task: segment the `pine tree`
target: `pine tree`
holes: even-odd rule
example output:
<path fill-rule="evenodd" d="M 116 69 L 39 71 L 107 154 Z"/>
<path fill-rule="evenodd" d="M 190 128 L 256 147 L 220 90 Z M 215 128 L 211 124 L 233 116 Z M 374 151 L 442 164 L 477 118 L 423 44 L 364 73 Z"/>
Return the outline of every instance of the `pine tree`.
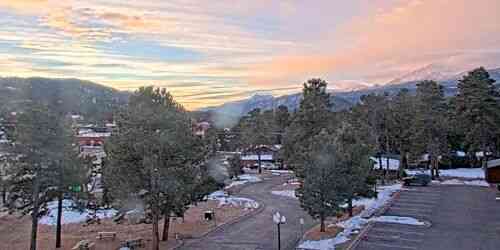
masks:
<path fill-rule="evenodd" d="M 447 108 L 442 86 L 433 81 L 423 81 L 417 84 L 417 88 L 415 106 L 416 111 L 414 127 L 415 130 L 413 136 L 413 145 L 415 145 L 414 152 L 420 155 L 426 153 L 428 154 L 429 161 L 431 168 L 431 174 L 434 179 L 434 176 L 439 177 L 439 156 L 440 156 L 447 152 L 447 148 L 448 144 L 447 139 L 448 131 L 446 122 L 447 116 Z"/>
<path fill-rule="evenodd" d="M 194 135 L 191 126 L 191 120 L 187 113 L 173 98 L 165 89 L 156 89 L 152 87 L 142 87 L 131 96 L 129 104 L 119 115 L 117 120 L 118 130 L 105 146 L 108 154 L 108 161 L 104 173 L 111 190 L 115 197 L 126 199 L 132 194 L 141 198 L 152 215 L 153 249 L 158 249 L 159 241 L 159 219 L 163 214 L 165 221 L 164 232 L 168 232 L 168 222 L 172 210 L 183 211 L 195 196 L 191 194 L 200 183 L 199 168 L 208 153 L 209 149 L 202 139 Z"/>
<path fill-rule="evenodd" d="M 289 126 L 290 120 L 290 115 L 289 111 L 287 107 L 283 105 L 280 105 L 275 111 L 275 122 L 277 129 L 277 134 L 278 132 L 277 138 L 277 142 L 278 144 L 282 144 L 283 136 L 283 134 L 288 126 Z"/>
<path fill-rule="evenodd" d="M 57 117 L 54 113 L 50 112 L 46 106 L 33 103 L 19 117 L 15 132 L 14 141 L 15 142 L 14 153 L 20 156 L 18 160 L 14 162 L 13 173 L 10 184 L 9 197 L 12 210 L 19 210 L 24 214 L 30 214 L 32 221 L 30 250 L 37 250 L 37 242 L 38 220 L 46 211 L 46 204 L 56 195 L 58 188 L 58 167 L 55 159 L 57 159 L 58 145 L 57 141 L 52 139 L 56 137 L 59 130 Z"/>
<path fill-rule="evenodd" d="M 327 82 L 320 79 L 312 79 L 304 83 L 303 94 L 299 109 L 294 116 L 289 127 L 286 129 L 283 140 L 283 156 L 287 164 L 294 169 L 297 175 L 302 175 L 304 165 L 307 158 L 307 149 L 312 142 L 312 138 L 320 133 L 321 131 L 330 127 L 330 121 L 332 117 L 330 110 L 331 109 L 330 96 L 327 92 Z"/>
<path fill-rule="evenodd" d="M 352 108 L 352 112 L 350 118 L 352 124 L 359 124 L 370 131 L 366 134 L 373 139 L 373 145 L 381 171 L 383 171 L 382 181 L 384 183 L 388 169 L 382 169 L 382 155 L 394 151 L 393 144 L 390 140 L 389 129 L 389 111 L 388 109 L 389 101 L 387 93 L 383 95 L 369 94 L 361 97 L 359 103 Z"/>
<path fill-rule="evenodd" d="M 248 149 L 256 151 L 258 158 L 258 170 L 259 174 L 262 173 L 262 160 L 261 162 L 262 146 L 265 145 L 269 145 L 273 143 L 273 139 L 275 135 L 275 128 L 274 128 L 272 112 L 263 112 L 259 109 L 254 109 L 246 116 L 242 118 L 242 142 L 246 147 Z"/>
<path fill-rule="evenodd" d="M 490 78 L 489 74 L 485 69 L 481 67 L 470 72 L 459 81 L 458 86 L 458 93 L 454 101 L 455 107 L 455 118 L 460 129 L 464 136 L 464 147 L 471 156 L 476 152 L 480 151 L 485 152 L 499 152 L 496 148 L 495 141 L 499 134 L 500 114 L 499 94 L 493 85 L 494 80 Z"/>
<path fill-rule="evenodd" d="M 54 138 L 52 138 L 57 145 L 58 151 L 57 151 L 54 159 L 57 169 L 57 191 L 56 196 L 58 203 L 58 211 L 56 221 L 56 248 L 60 248 L 62 243 L 62 225 L 61 227 L 63 204 L 63 199 L 64 195 L 73 195 L 72 191 L 67 188 L 77 186 L 82 187 L 88 183 L 88 176 L 89 164 L 85 164 L 85 160 L 81 158 L 77 145 L 77 142 L 69 121 L 60 116 L 57 121 L 59 125 Z"/>
<path fill-rule="evenodd" d="M 337 154 L 336 165 L 339 169 L 337 179 L 341 188 L 341 194 L 348 206 L 348 212 L 351 217 L 353 214 L 353 200 L 364 196 L 369 197 L 375 194 L 371 191 L 371 187 L 369 180 L 372 165 L 370 161 L 370 157 L 373 151 L 372 146 L 369 139 L 370 137 L 367 129 L 360 124 L 357 126 L 346 122 L 342 122 L 339 128 L 335 131 L 334 138 L 334 143 Z"/>
<path fill-rule="evenodd" d="M 344 196 L 342 192 L 341 177 L 341 169 L 338 160 L 339 155 L 333 137 L 324 130 L 314 137 L 309 150 L 309 157 L 305 163 L 301 186 L 297 190 L 297 194 L 302 208 L 306 210 L 312 217 L 320 220 L 321 226 L 321 232 L 325 232 L 325 221 L 327 217 L 336 215 L 341 209 L 341 205 L 344 201 Z"/>
<path fill-rule="evenodd" d="M 394 147 L 400 155 L 399 176 L 403 175 L 405 170 L 408 166 L 408 156 L 410 152 L 413 132 L 413 124 L 415 115 L 414 100 L 414 96 L 411 95 L 407 89 L 403 89 L 389 102 L 388 113 L 388 126 L 389 124 L 388 132 L 389 138 L 388 140 L 394 142 Z"/>

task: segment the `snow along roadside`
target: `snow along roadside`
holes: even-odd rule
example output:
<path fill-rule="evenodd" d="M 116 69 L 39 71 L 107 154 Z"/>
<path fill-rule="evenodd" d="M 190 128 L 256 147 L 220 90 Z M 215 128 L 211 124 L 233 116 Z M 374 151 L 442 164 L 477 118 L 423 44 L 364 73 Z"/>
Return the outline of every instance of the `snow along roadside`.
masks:
<path fill-rule="evenodd" d="M 335 249 L 336 245 L 344 243 L 350 240 L 351 235 L 358 232 L 363 227 L 371 220 L 392 220 L 393 223 L 398 221 L 401 222 L 407 222 L 412 221 L 412 218 L 403 218 L 401 219 L 377 217 L 369 219 L 374 213 L 376 211 L 388 203 L 392 199 L 392 194 L 402 189 L 402 184 L 396 184 L 394 185 L 378 187 L 378 198 L 366 199 L 368 198 L 355 200 L 353 205 L 364 205 L 365 209 L 360 214 L 349 219 L 348 220 L 329 225 L 330 226 L 337 226 L 345 229 L 334 238 L 316 241 L 312 241 L 310 240 L 300 243 L 297 249 L 305 249 L 326 250 Z"/>

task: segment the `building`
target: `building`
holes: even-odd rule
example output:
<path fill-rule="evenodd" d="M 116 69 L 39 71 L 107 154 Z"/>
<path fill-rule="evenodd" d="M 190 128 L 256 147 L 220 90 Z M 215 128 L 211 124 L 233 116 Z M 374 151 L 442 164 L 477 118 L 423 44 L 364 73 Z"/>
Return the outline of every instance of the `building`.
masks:
<path fill-rule="evenodd" d="M 485 173 L 485 178 L 488 183 L 495 184 L 500 184 L 500 159 L 495 159 L 497 160 L 492 160 L 488 161 L 486 166 Z"/>
<path fill-rule="evenodd" d="M 255 148 L 245 150 L 241 155 L 241 160 L 244 167 L 252 167 L 258 164 L 259 154 L 260 152 L 260 157 L 261 163 L 269 162 L 275 164 L 281 162 L 278 155 L 279 150 L 281 145 L 276 145 L 270 146 L 266 145 L 262 145 Z"/>
<path fill-rule="evenodd" d="M 211 125 L 209 122 L 199 122 L 194 125 L 194 134 L 203 138 L 204 137 L 205 137 L 208 130 L 210 129 Z"/>

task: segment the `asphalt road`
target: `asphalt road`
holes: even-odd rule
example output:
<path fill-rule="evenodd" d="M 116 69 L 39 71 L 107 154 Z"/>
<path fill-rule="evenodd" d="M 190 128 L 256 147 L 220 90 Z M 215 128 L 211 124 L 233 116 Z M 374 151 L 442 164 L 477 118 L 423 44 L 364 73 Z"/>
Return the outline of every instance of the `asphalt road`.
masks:
<path fill-rule="evenodd" d="M 384 215 L 405 216 L 413 217 L 431 222 L 431 227 L 414 226 L 384 223 L 376 223 L 369 229 L 355 249 L 360 250 L 380 250 L 384 249 L 395 250 L 430 250 L 434 249 L 447 250 L 500 250 L 500 201 L 495 200 L 496 194 L 495 190 L 483 187 L 440 185 L 434 185 L 427 187 L 415 187 L 410 190 L 402 191 L 400 197 L 396 198 L 394 202 Z"/>
<path fill-rule="evenodd" d="M 301 226 L 299 222 L 300 218 L 304 218 L 305 222 L 303 230 L 305 231 L 314 225 L 313 220 L 301 209 L 297 200 L 291 198 L 272 195 L 270 192 L 272 188 L 283 183 L 287 180 L 288 176 L 273 176 L 272 178 L 266 179 L 262 182 L 249 185 L 240 190 L 237 196 L 254 199 L 265 206 L 261 212 L 251 217 L 246 218 L 236 223 L 227 226 L 213 232 L 201 239 L 188 241 L 179 249 L 230 250 L 237 250 L 264 249 L 262 250 L 278 249 L 277 240 L 277 227 L 272 220 L 272 216 L 277 210 L 287 218 L 286 224 L 281 226 L 281 249 L 294 249 L 301 235 Z"/>

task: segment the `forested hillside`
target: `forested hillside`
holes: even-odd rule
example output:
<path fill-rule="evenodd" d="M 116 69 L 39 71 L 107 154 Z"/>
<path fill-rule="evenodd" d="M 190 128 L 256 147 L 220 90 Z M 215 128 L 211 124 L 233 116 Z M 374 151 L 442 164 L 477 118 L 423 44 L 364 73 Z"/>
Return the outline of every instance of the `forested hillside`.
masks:
<path fill-rule="evenodd" d="M 37 77 L 33 78 L 0 78 L 0 112 L 17 112 L 22 111 L 29 99 L 53 105 L 58 108 L 61 112 L 75 114 L 80 114 L 90 121 L 102 121 L 109 117 L 114 106 L 125 104 L 127 100 L 129 93 L 123 92 L 88 81 L 84 81 L 76 79 L 57 79 L 41 78 Z M 55 99 L 57 103 L 53 103 Z M 33 91 L 26 91 L 29 89 Z"/>

